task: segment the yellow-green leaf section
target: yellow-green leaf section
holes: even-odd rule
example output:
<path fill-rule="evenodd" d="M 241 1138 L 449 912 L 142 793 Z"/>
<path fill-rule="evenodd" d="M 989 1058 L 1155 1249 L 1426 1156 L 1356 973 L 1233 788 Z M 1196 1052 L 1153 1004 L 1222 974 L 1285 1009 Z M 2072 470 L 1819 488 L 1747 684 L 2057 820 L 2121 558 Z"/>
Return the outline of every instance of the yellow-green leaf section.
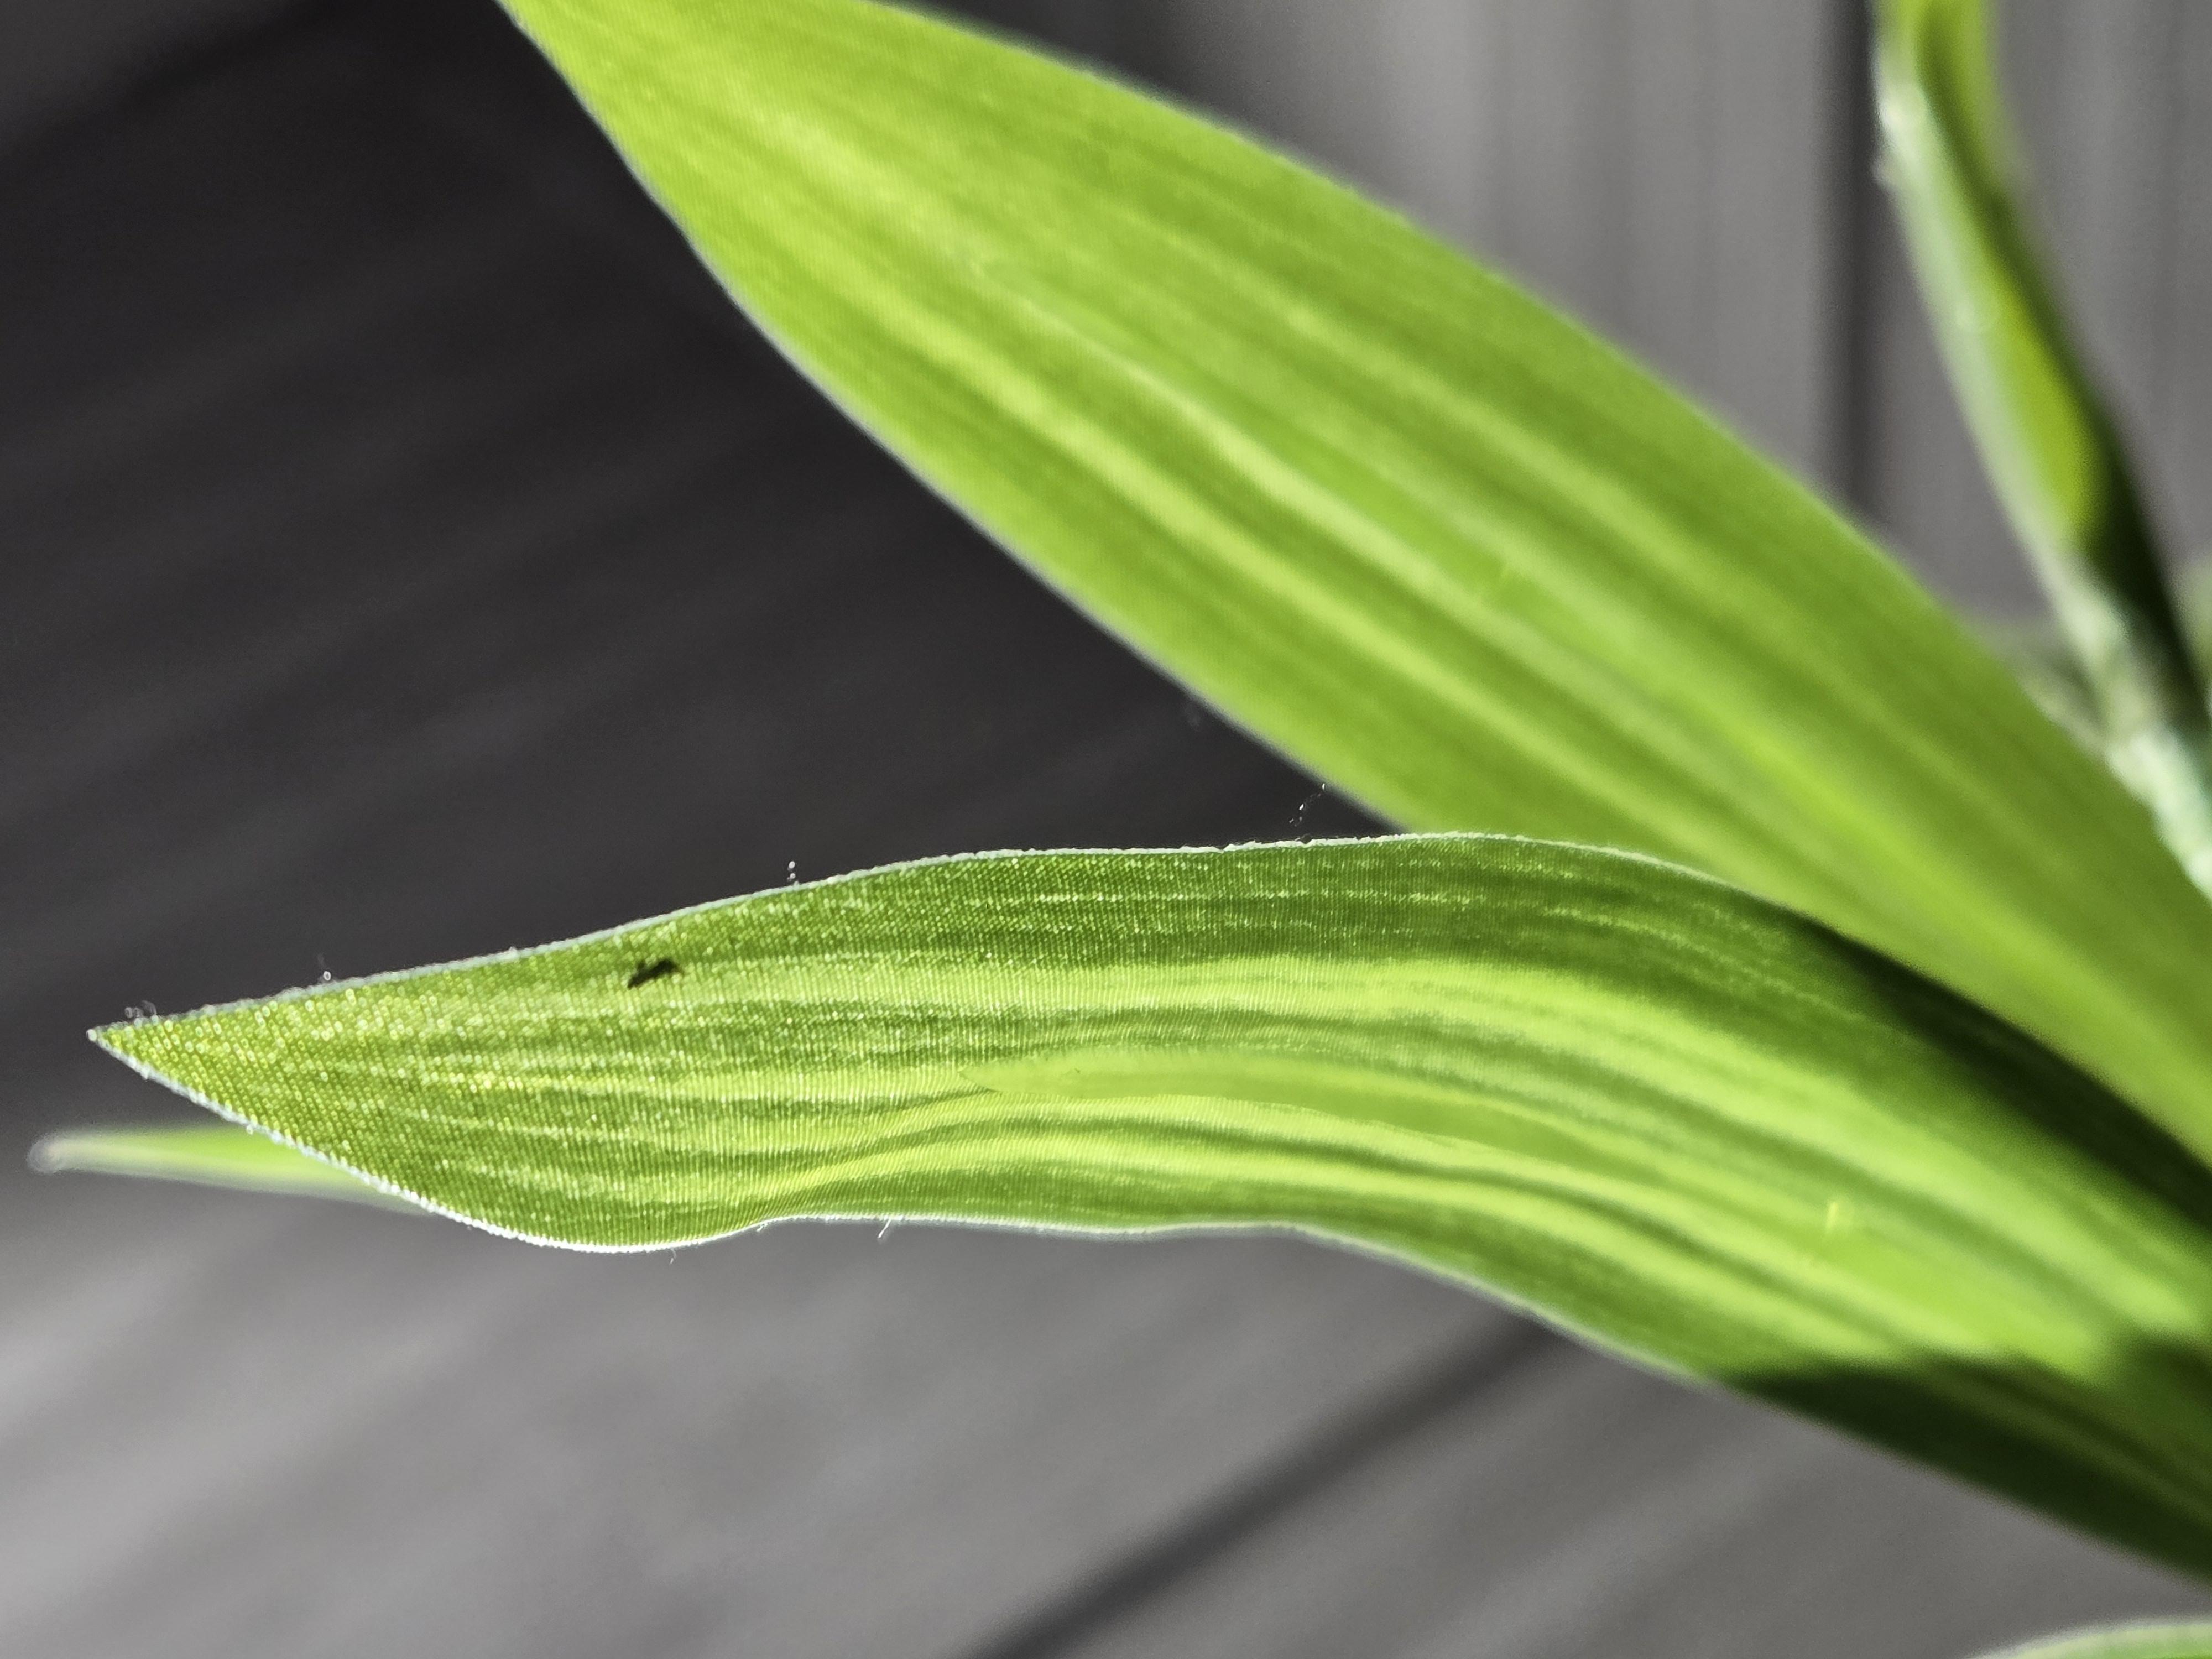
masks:
<path fill-rule="evenodd" d="M 2100 1085 L 1966 1002 L 1811 921 L 1710 879 L 1639 857 L 1504 838 L 1440 836 L 1209 852 L 988 855 L 899 868 L 733 901 L 565 945 L 100 1032 L 127 1061 L 222 1111 L 430 1206 L 529 1238 L 610 1249 L 676 1245 L 787 1216 L 923 1218 L 1067 1228 L 1284 1225 L 1358 1244 L 1490 1289 L 1616 1350 L 1819 1416 L 2200 1571 L 2212 1571 L 2212 1175 Z"/>
<path fill-rule="evenodd" d="M 1387 210 L 1242 138 L 1115 84 L 923 16 L 857 0 L 508 0 L 729 289 L 834 398 L 1048 580 L 1235 718 L 1387 815 L 1412 828 L 1495 830 L 1643 850 L 1705 870 L 1819 917 L 1965 991 L 2124 1090 L 2202 1152 L 2212 1142 L 2212 914 L 2113 780 L 2050 726 L 1990 656 L 1874 548 L 1814 497 L 1620 355 Z"/>

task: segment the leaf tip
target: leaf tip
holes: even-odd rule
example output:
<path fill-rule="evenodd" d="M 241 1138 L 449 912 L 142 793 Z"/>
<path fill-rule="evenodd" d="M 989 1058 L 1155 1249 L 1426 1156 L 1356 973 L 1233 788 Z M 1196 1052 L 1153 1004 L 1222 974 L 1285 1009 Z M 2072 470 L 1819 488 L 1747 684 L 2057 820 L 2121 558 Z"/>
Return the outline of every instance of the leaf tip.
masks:
<path fill-rule="evenodd" d="M 87 1038 L 112 1058 L 118 1060 L 143 1077 L 182 1093 L 189 1093 L 187 1087 L 162 1065 L 167 1045 L 161 1038 L 180 1022 L 178 1018 L 159 1016 L 149 1012 L 142 1014 L 135 1012 L 127 1019 L 89 1029 Z"/>
<path fill-rule="evenodd" d="M 60 1173 L 82 1169 L 83 1143 L 92 1137 L 83 1131 L 58 1131 L 46 1133 L 32 1145 L 26 1158 L 30 1170 L 41 1174 Z"/>

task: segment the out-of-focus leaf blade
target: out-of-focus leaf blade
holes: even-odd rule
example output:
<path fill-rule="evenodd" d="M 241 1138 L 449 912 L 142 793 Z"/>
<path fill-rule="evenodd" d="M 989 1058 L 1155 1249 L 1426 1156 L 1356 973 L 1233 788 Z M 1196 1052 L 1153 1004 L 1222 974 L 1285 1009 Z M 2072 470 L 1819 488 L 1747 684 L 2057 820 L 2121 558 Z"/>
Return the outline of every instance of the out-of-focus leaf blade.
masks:
<path fill-rule="evenodd" d="M 1984 623 L 1980 631 L 1986 642 L 2011 667 L 2035 702 L 2075 739 L 2094 752 L 2101 751 L 2103 741 L 2096 702 L 2076 656 L 2051 620 Z M 2201 660 L 2212 643 L 2212 556 L 2199 556 L 2177 574 L 2174 595 L 2181 626 Z"/>
<path fill-rule="evenodd" d="M 2203 884 L 2212 884 L 2212 726 L 2203 676 L 2169 588 L 2147 511 L 2118 428 L 2072 339 L 2048 264 L 2025 212 L 2021 171 L 2001 93 L 1986 0 L 1878 0 L 1877 81 L 1886 166 L 1938 343 L 1999 498 L 2046 590 L 2098 716 L 2100 742 L 2115 766 L 2154 809 L 2171 841 Z"/>
<path fill-rule="evenodd" d="M 2112 779 L 2051 728 L 1996 662 L 1889 562 L 1816 500 L 1616 352 L 1389 212 L 1231 134 L 1097 78 L 921 16 L 854 0 L 508 0 L 735 295 L 836 398 L 1049 580 L 1241 722 L 1409 827 L 1498 830 L 1645 851 L 1705 870 L 1821 919 L 1963 990 L 2124 1090 L 2202 1151 L 2212 1146 L 2212 914 Z"/>
<path fill-rule="evenodd" d="M 1992 1659 L 2212 1659 L 2212 1623 L 2136 1625 L 2104 1631 L 2084 1632 L 2006 1651 Z"/>
<path fill-rule="evenodd" d="M 1310 1230 L 1479 1284 L 1620 1351 L 1820 1416 L 2198 1571 L 2212 1571 L 2212 1175 L 2103 1087 L 1965 1001 L 1813 922 L 1710 879 L 1639 857 L 1503 838 L 1443 836 L 1210 852 L 992 855 L 916 866 L 752 896 L 562 946 L 99 1032 L 115 1054 L 197 1099 L 446 1212 L 527 1237 L 595 1248 L 664 1247 L 787 1216 L 920 1218 L 1107 1230 L 1259 1224 Z"/>
<path fill-rule="evenodd" d="M 178 1127 L 95 1128 L 60 1132 L 46 1137 L 32 1150 L 33 1166 L 49 1172 L 73 1171 L 149 1177 L 263 1192 L 344 1199 L 413 1209 L 416 1207 L 337 1167 L 263 1134 L 226 1125 L 198 1124 Z"/>

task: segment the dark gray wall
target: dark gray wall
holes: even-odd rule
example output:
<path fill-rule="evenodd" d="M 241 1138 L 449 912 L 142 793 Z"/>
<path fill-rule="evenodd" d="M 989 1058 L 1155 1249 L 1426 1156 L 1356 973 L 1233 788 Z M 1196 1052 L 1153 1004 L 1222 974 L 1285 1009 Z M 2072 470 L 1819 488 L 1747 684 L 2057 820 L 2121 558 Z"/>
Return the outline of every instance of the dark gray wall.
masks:
<path fill-rule="evenodd" d="M 2016 609 L 2034 603 L 1950 404 L 1895 242 L 1870 187 L 1857 93 L 1861 0 L 966 0 L 968 12 L 1119 64 L 1226 112 L 1372 187 L 1639 349 L 1765 443 L 1853 500 L 1940 588 L 1979 604 Z M 2177 547 L 2212 546 L 2212 192 L 2192 182 L 2212 178 L 2212 8 L 2185 0 L 2008 0 L 2007 29 L 2019 103 L 2045 184 L 2054 234 L 2093 342 L 2146 453 Z M 0 145 L 122 84 L 179 46 L 281 8 L 286 0 L 18 0 L 0 7 Z"/>
<path fill-rule="evenodd" d="M 0 147 L 18 142 L 49 123 L 99 101 L 144 75 L 170 55 L 275 14 L 288 0 L 7 0 L 0 5 Z"/>

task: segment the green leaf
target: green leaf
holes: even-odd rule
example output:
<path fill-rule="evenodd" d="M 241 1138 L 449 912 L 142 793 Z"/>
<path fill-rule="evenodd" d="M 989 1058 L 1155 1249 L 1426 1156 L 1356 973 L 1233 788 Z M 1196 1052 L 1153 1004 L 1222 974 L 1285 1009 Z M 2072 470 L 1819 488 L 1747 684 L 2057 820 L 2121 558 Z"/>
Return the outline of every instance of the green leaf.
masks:
<path fill-rule="evenodd" d="M 2082 1632 L 2008 1651 L 1994 1659 L 2212 1659 L 2212 1623 L 2138 1625 L 2105 1631 Z"/>
<path fill-rule="evenodd" d="M 1997 662 L 1881 554 L 1811 495 L 1616 352 L 1388 211 L 1234 135 L 1104 81 L 921 16 L 854 0 L 510 0 L 510 4 L 737 297 L 832 395 L 954 501 L 1094 615 L 1251 729 L 1405 826 L 1502 830 L 1644 851 L 1704 870 L 1816 916 L 1958 988 L 2128 1092 L 2199 1150 L 2212 1150 L 2212 917 L 2132 801 L 2038 712 Z"/>
<path fill-rule="evenodd" d="M 604 1249 L 662 1248 L 789 1216 L 910 1218 L 1085 1229 L 1280 1224 L 1352 1243 L 1490 1289 L 1618 1351 L 1817 1415 L 2200 1571 L 2212 1571 L 2212 1175 L 2097 1084 L 1967 1003 L 1812 922 L 1707 878 L 1638 857 L 1504 838 L 1438 836 L 1206 852 L 991 855 L 913 866 L 737 900 L 564 945 L 98 1032 L 115 1054 L 199 1101 L 436 1208 L 525 1237 Z"/>
<path fill-rule="evenodd" d="M 2038 705 L 2083 746 L 2095 752 L 2103 745 L 2095 699 L 2076 656 L 2050 620 L 1986 622 L 1980 629 L 1983 638 L 2011 668 Z M 2177 573 L 2173 591 L 2180 623 L 2193 649 L 2202 657 L 2212 641 L 2212 557 L 2198 556 Z"/>
<path fill-rule="evenodd" d="M 2043 584 L 2084 675 L 2111 762 L 2147 801 L 2200 883 L 2212 883 L 2212 727 L 2203 678 L 2169 588 L 2148 517 L 2117 424 L 2078 352 L 2023 203 L 2022 172 L 2002 97 L 1985 0 L 1878 0 L 1877 88 L 1886 166 L 1937 339 L 1997 494 Z"/>
<path fill-rule="evenodd" d="M 331 1164 L 264 1135 L 231 1127 L 203 1123 L 179 1127 L 101 1128 L 59 1132 L 45 1137 L 32 1150 L 30 1163 L 43 1172 L 70 1171 L 147 1177 L 260 1192 L 349 1200 L 414 1210 L 416 1206 Z"/>

